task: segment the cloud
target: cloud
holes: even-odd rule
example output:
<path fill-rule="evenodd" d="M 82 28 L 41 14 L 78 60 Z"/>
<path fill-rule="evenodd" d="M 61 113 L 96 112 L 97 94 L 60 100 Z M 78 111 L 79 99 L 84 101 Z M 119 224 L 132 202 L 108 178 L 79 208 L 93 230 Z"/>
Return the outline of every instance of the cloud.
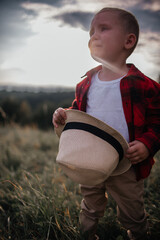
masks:
<path fill-rule="evenodd" d="M 160 32 L 160 11 L 159 0 L 143 0 L 139 1 L 135 0 L 134 4 L 130 4 L 132 3 L 128 2 L 126 10 L 127 9 L 133 13 L 136 17 L 137 18 L 140 25 L 141 31 L 145 31 Z M 73 10 L 74 11 L 64 12 L 60 13 L 54 16 L 53 15 L 53 19 L 60 20 L 64 26 L 66 24 L 74 27 L 79 27 L 83 29 L 88 31 L 91 19 L 93 18 L 93 11 L 89 11 L 87 12 L 84 10 L 79 11 Z M 111 2 L 113 7 L 117 7 L 116 3 Z M 98 3 L 100 4 L 100 2 L 103 3 L 103 0 L 102 0 Z"/>
<path fill-rule="evenodd" d="M 16 54 L 16 50 L 20 48 L 24 48 L 26 43 L 27 39 L 35 34 L 32 30 L 30 22 L 30 20 L 34 19 L 37 15 L 35 11 L 31 9 L 27 9 L 23 8 L 22 4 L 27 1 L 19 0 L 0 0 L 0 74 L 2 74 L 2 71 L 1 66 L 8 60 L 11 55 Z M 1 82 L 2 78 L 1 76 L 0 80 Z"/>
<path fill-rule="evenodd" d="M 30 20 L 35 19 L 38 15 L 38 8 L 32 9 L 28 9 L 23 7 L 23 4 L 32 4 L 36 3 L 39 4 L 43 4 L 56 7 L 57 8 L 59 8 L 65 5 L 70 4 L 75 4 L 77 0 L 29 0 L 31 1 L 25 0 L 0 0 L 0 33 L 1 31 L 0 38 L 0 49 L 2 52 L 4 48 L 13 48 L 25 44 L 27 38 L 34 35 L 35 34 L 32 30 L 31 26 L 29 22 Z"/>
<path fill-rule="evenodd" d="M 75 0 L 34 0 L 26 1 L 24 0 L 24 2 L 32 3 L 36 3 L 45 4 L 57 7 L 58 8 L 68 4 L 76 4 L 77 1 Z"/>
<path fill-rule="evenodd" d="M 145 44 L 144 43 L 144 48 L 146 48 L 148 53 L 150 57 L 150 59 L 148 59 L 152 62 L 153 60 L 155 64 L 157 64 L 158 69 L 159 68 L 160 62 L 159 54 L 160 52 L 159 41 L 160 43 L 160 35 L 157 33 L 152 32 L 148 33 L 143 33 L 142 40 Z"/>
<path fill-rule="evenodd" d="M 73 12 L 68 12 L 57 15 L 53 17 L 54 19 L 59 20 L 63 23 L 63 25 L 67 24 L 73 27 L 79 27 L 86 31 L 90 30 L 89 29 L 90 24 L 91 20 L 93 17 L 93 13 L 89 12 L 86 12 L 77 11 Z"/>
<path fill-rule="evenodd" d="M 16 47 L 25 43 L 26 38 L 34 34 L 30 27 L 30 26 L 28 22 L 28 18 L 31 18 L 37 14 L 30 10 L 23 9 L 20 4 L 20 0 L 15 1 L 1 0 L 0 3 L 0 33 L 1 31 L 0 38 L 0 50 L 4 51 L 3 50 L 5 46 L 8 49 Z"/>
<path fill-rule="evenodd" d="M 100 1 L 90 0 L 86 1 L 80 0 L 0 0 L 0 71 L 2 71 L 2 67 L 12 55 L 16 60 L 17 53 L 24 49 L 28 39 L 34 35 L 43 32 L 41 26 L 42 21 L 44 24 L 43 28 L 47 29 L 57 21 L 62 25 L 59 26 L 70 26 L 74 28 L 82 28 L 85 32 L 89 30 L 90 23 L 93 16 L 93 12 L 95 12 L 106 6 L 106 0 L 98 0 Z M 140 24 L 141 35 L 141 39 L 138 45 L 138 52 L 145 52 L 149 52 L 149 61 L 152 61 L 152 64 L 156 64 L 158 70 L 159 58 L 159 51 L 160 29 L 159 25 L 160 19 L 160 9 L 159 0 L 132 0 L 134 1 L 127 0 L 125 1 L 107 0 L 107 6 L 124 8 L 132 12 L 137 18 Z M 12 76 L 18 74 L 20 77 L 20 72 L 16 71 L 10 71 Z"/>
<path fill-rule="evenodd" d="M 160 32 L 160 11 L 154 11 L 147 9 L 141 9 L 133 7 L 135 8 L 133 9 L 128 9 L 132 11 L 132 12 L 136 17 L 137 18 L 140 25 L 141 31 L 147 31 Z M 88 31 L 91 20 L 93 18 L 94 14 L 92 12 L 88 12 L 77 11 L 73 12 L 68 12 L 53 16 L 54 19 L 59 20 L 63 23 L 63 25 L 67 24 L 73 27 L 79 27 L 83 29 L 84 30 Z"/>
<path fill-rule="evenodd" d="M 153 11 L 157 11 L 160 10 L 160 7 L 159 0 L 141 0 L 140 5 L 138 4 L 140 8 L 147 9 L 149 9 Z"/>
<path fill-rule="evenodd" d="M 10 8 L 21 5 L 23 3 L 29 3 L 27 4 L 31 3 L 44 4 L 51 5 L 56 7 L 60 7 L 67 4 L 74 4 L 78 1 L 74 0 L 1 0 L 0 2 L 0 6 L 8 6 L 8 9 L 10 6 Z"/>
<path fill-rule="evenodd" d="M 142 9 L 138 7 L 136 9 L 135 6 L 133 10 L 132 8 L 131 10 L 138 20 L 140 25 L 141 31 L 145 31 L 160 32 L 160 12 L 159 10 L 155 11 L 147 9 Z"/>

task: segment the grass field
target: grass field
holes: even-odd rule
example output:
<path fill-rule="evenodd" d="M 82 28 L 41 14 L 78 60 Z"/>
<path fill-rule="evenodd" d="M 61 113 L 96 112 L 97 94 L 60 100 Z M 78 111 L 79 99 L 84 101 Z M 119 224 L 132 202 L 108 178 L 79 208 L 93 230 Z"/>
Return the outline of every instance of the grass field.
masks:
<path fill-rule="evenodd" d="M 0 240 L 50 240 L 79 240 L 83 239 L 80 234 L 79 229 L 78 218 L 80 207 L 81 196 L 79 186 L 66 177 L 55 162 L 58 146 L 58 139 L 52 130 L 46 132 L 35 129 L 15 127 L 10 127 L 0 128 Z M 160 161 L 156 161 L 156 163 L 149 178 L 145 182 L 145 204 L 148 215 L 151 235 L 150 240 L 160 240 Z M 101 240 L 123 240 L 127 239 L 126 232 L 116 219 L 115 202 L 110 198 L 104 217 L 100 222 L 98 229 L 98 233 Z M 160 160 L 160 154 L 158 153 L 155 158 Z"/>

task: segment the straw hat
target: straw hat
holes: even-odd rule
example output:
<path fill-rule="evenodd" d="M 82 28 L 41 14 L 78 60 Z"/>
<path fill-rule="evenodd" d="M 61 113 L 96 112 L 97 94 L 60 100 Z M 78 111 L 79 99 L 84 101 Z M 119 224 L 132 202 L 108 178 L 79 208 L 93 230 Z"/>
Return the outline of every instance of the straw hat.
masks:
<path fill-rule="evenodd" d="M 130 161 L 123 156 L 128 147 L 128 144 L 121 134 L 103 122 L 91 116 L 84 112 L 76 110 L 66 110 L 67 119 L 64 125 L 60 125 L 56 130 L 56 134 L 60 137 L 59 146 L 59 151 L 56 159 L 57 163 L 59 163 L 66 175 L 76 182 L 81 184 L 94 186 L 106 180 L 110 176 L 114 176 L 119 175 L 123 173 L 129 169 L 131 165 Z"/>

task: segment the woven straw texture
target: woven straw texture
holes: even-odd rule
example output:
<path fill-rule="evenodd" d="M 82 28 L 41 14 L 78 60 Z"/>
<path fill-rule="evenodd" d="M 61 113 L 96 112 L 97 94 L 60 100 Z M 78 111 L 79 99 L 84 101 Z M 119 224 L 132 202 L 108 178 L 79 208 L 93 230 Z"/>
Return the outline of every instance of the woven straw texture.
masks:
<path fill-rule="evenodd" d="M 56 130 L 57 135 L 60 137 L 59 150 L 56 161 L 60 164 L 65 173 L 72 179 L 77 182 L 81 184 L 91 185 L 95 185 L 105 181 L 111 174 L 112 176 L 122 174 L 130 168 L 131 164 L 128 159 L 124 158 L 119 162 L 119 157 L 118 153 L 112 145 L 100 138 L 92 134 L 82 130 L 72 129 L 64 131 L 63 132 L 64 126 L 60 125 Z M 71 122 L 80 122 L 89 124 L 98 128 L 108 133 L 121 143 L 124 152 L 128 149 L 128 144 L 124 138 L 115 130 L 103 122 L 83 112 L 75 110 L 66 110 L 67 118 L 66 123 Z"/>

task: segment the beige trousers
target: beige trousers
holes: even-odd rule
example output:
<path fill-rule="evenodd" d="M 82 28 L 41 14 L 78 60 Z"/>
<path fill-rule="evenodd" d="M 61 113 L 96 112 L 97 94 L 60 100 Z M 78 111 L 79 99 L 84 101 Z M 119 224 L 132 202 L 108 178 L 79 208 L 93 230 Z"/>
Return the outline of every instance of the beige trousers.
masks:
<path fill-rule="evenodd" d="M 103 217 L 104 213 L 107 203 L 107 197 L 106 190 L 113 198 L 117 204 L 117 214 L 119 220 L 125 228 L 130 230 L 135 238 L 135 239 L 146 233 L 147 229 L 147 223 L 146 214 L 144 209 L 143 192 L 144 185 L 143 180 L 137 181 L 135 172 L 132 166 L 127 172 L 118 176 L 113 176 L 108 178 L 104 183 L 97 185 L 93 187 L 89 186 L 81 185 L 81 190 L 83 197 L 81 204 L 80 220 L 81 228 L 83 233 L 88 232 L 90 236 L 95 234 L 99 218 Z"/>

